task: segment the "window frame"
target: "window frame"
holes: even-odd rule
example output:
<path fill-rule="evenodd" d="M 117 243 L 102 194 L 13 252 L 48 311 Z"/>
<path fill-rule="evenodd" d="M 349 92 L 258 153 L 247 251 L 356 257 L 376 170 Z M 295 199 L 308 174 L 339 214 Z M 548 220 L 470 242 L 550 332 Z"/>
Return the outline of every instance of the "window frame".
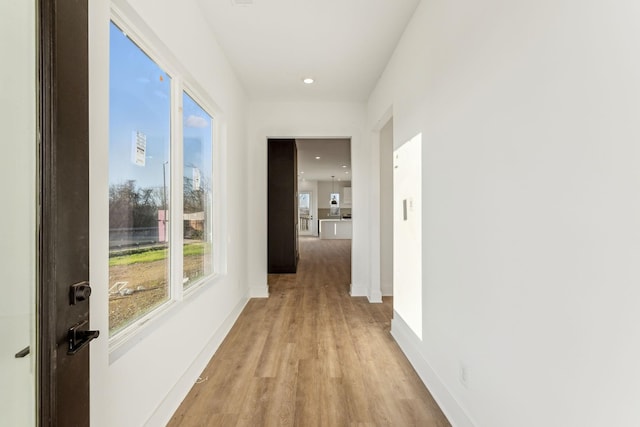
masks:
<path fill-rule="evenodd" d="M 183 82 L 179 98 L 180 105 L 179 108 L 181 124 L 180 133 L 180 183 L 177 182 L 181 189 L 184 188 L 184 137 L 183 133 L 184 125 L 182 121 L 184 116 L 183 111 L 183 100 L 184 94 L 188 96 L 206 113 L 211 117 L 212 124 L 211 135 L 212 142 L 211 153 L 211 175 L 207 177 L 211 183 L 211 204 L 209 214 L 207 218 L 211 232 L 211 273 L 200 278 L 185 289 L 182 281 L 183 273 L 179 282 L 174 283 L 181 288 L 181 294 L 183 298 L 190 295 L 206 284 L 209 280 L 214 279 L 219 275 L 220 269 L 220 253 L 219 249 L 216 245 L 216 236 L 220 235 L 221 230 L 219 226 L 220 222 L 216 220 L 220 213 L 217 208 L 222 204 L 216 203 L 218 192 L 217 184 L 220 182 L 217 174 L 219 163 L 219 153 L 218 148 L 220 144 L 215 144 L 218 139 L 218 125 L 216 118 L 212 112 L 213 108 L 209 106 L 205 100 L 197 94 L 199 92 L 186 82 Z M 184 249 L 183 221 L 180 221 L 180 236 L 181 240 L 180 251 Z M 180 195 L 180 214 L 182 215 L 184 211 L 183 200 L 183 194 L 181 190 Z M 183 268 L 184 255 L 182 253 L 181 258 L 181 269 Z"/>
<path fill-rule="evenodd" d="M 135 344 L 161 326 L 169 314 L 181 308 L 202 291 L 218 282 L 222 276 L 226 275 L 226 220 L 222 206 L 225 195 L 223 178 L 227 172 L 223 160 L 225 134 L 221 111 L 204 90 L 144 22 L 138 18 L 135 23 L 128 16 L 134 13 L 125 14 L 112 4 L 109 25 L 114 24 L 171 78 L 170 122 L 169 225 L 169 282 L 167 286 L 168 299 L 109 337 L 109 361 L 112 363 L 131 349 Z M 183 145 L 183 93 L 189 96 L 212 118 L 211 177 L 211 191 L 212 203 L 210 216 L 212 237 L 211 246 L 211 273 L 199 279 L 185 289 L 183 285 L 183 178 L 184 166 Z"/>

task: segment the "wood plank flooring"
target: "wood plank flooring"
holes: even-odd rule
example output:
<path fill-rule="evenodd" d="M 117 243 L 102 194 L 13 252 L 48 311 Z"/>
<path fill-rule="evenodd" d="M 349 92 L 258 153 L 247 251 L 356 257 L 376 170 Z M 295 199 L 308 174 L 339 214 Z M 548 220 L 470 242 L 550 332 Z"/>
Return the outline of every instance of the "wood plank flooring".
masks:
<path fill-rule="evenodd" d="M 302 238 L 300 242 L 300 261 L 297 275 L 269 275 L 270 298 L 251 300 L 201 376 L 204 381 L 195 385 L 174 415 L 169 426 L 410 426 L 440 427 L 450 425 L 389 333 L 392 310 L 392 298 L 384 298 L 383 304 L 369 304 L 366 298 L 349 297 L 350 271 L 350 241 Z"/>

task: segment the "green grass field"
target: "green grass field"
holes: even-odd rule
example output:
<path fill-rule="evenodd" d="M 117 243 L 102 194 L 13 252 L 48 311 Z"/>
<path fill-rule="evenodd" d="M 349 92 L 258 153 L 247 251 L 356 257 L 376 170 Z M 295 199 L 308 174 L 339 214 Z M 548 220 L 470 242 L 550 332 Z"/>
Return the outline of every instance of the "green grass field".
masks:
<path fill-rule="evenodd" d="M 116 266 L 152 262 L 167 259 L 168 250 L 165 248 L 151 248 L 149 250 L 137 253 L 125 255 L 116 256 L 109 258 L 109 266 Z M 191 256 L 202 255 L 209 252 L 209 247 L 205 248 L 205 243 L 192 243 L 184 245 L 183 252 L 184 257 Z"/>

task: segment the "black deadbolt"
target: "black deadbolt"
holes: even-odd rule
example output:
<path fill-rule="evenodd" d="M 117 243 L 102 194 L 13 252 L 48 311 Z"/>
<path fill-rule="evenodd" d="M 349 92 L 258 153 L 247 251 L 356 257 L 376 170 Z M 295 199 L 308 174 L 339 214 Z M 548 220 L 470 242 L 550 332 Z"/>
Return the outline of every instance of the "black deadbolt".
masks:
<path fill-rule="evenodd" d="M 91 288 L 88 281 L 83 281 L 70 286 L 70 304 L 74 305 L 78 302 L 84 301 L 88 299 L 91 294 Z"/>

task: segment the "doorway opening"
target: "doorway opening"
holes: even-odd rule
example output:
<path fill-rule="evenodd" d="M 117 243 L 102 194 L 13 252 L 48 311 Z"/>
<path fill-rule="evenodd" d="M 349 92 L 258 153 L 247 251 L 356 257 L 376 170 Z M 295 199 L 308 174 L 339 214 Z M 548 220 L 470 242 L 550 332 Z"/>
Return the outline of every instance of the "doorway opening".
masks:
<path fill-rule="evenodd" d="M 316 236 L 314 224 L 313 220 L 314 218 L 312 210 L 314 205 L 313 200 L 313 192 L 309 190 L 299 190 L 298 195 L 298 236 Z"/>
<path fill-rule="evenodd" d="M 296 273 L 299 251 L 300 239 L 337 240 L 348 240 L 348 245 L 352 247 L 352 193 L 351 138 L 291 138 L 289 139 L 268 139 L 268 237 L 268 273 Z M 287 251 L 287 268 L 282 268 L 278 259 L 285 246 L 292 249 Z M 283 233 L 288 236 L 291 229 L 295 230 L 295 244 L 291 245 L 289 237 L 284 238 Z M 288 206 L 290 200 L 294 201 L 294 217 L 289 216 L 291 211 Z M 292 167 L 294 173 L 289 172 Z"/>
<path fill-rule="evenodd" d="M 300 236 L 315 236 L 321 239 L 352 239 L 352 197 L 351 140 L 347 138 L 321 139 L 296 138 L 298 153 L 298 192 L 301 203 L 308 193 L 310 197 L 310 205 L 308 218 L 301 218 Z M 308 230 L 303 230 L 304 226 L 308 226 Z"/>

